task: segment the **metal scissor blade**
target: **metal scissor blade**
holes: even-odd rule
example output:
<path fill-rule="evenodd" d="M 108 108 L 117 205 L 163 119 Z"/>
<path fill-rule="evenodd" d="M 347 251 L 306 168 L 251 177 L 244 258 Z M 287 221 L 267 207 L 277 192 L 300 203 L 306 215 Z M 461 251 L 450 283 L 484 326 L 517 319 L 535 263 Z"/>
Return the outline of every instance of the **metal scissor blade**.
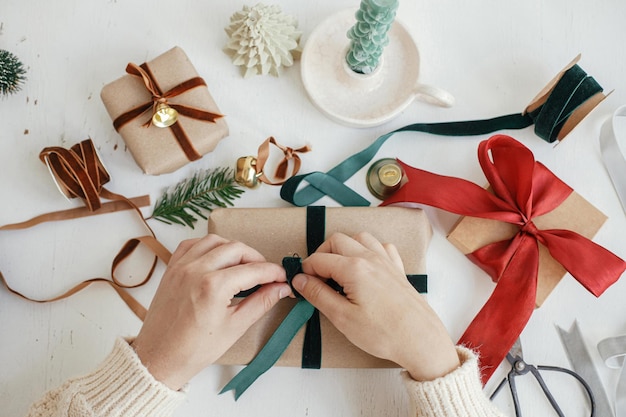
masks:
<path fill-rule="evenodd" d="M 508 353 L 514 358 L 524 359 L 523 358 L 523 354 L 521 342 L 520 338 L 518 337 L 510 349 Z"/>

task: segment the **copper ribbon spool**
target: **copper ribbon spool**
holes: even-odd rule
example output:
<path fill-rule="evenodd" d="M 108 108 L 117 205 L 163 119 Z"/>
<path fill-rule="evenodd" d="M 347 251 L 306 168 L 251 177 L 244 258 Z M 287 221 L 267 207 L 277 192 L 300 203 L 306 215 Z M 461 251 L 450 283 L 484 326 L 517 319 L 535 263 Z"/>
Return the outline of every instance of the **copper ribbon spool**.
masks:
<path fill-rule="evenodd" d="M 146 62 L 139 66 L 130 62 L 126 68 L 126 73 L 140 78 L 148 91 L 152 96 L 151 100 L 136 107 L 117 117 L 113 123 L 115 130 L 119 132 L 120 128 L 132 120 L 142 115 L 152 108 L 152 113 L 156 112 L 159 105 L 167 105 L 183 116 L 214 123 L 218 119 L 224 116 L 223 115 L 192 107 L 169 102 L 168 99 L 178 96 L 191 89 L 201 86 L 206 86 L 205 81 L 200 77 L 195 77 L 181 83 L 163 93 Z M 180 123 L 176 122 L 168 127 L 172 132 L 184 153 L 189 160 L 193 161 L 201 158 L 202 156 L 195 148 Z M 148 127 L 152 121 L 152 115 L 143 126 Z"/>
<path fill-rule="evenodd" d="M 84 207 L 44 214 L 23 222 L 1 226 L 0 230 L 12 230 L 28 228 L 47 221 L 64 220 L 131 209 L 137 213 L 148 230 L 149 235 L 132 238 L 125 243 L 113 260 L 111 270 L 111 279 L 103 278 L 93 278 L 84 281 L 58 296 L 42 300 L 34 299 L 12 289 L 0 272 L 0 280 L 10 292 L 26 300 L 42 303 L 55 301 L 66 298 L 97 282 L 104 282 L 112 287 L 139 319 L 143 320 L 147 310 L 125 289 L 138 287 L 146 283 L 151 278 L 159 258 L 168 264 L 171 254 L 156 238 L 155 234 L 145 220 L 138 207 L 150 205 L 149 195 L 130 199 L 107 190 L 104 186 L 111 179 L 97 154 L 92 141 L 88 139 L 73 146 L 69 150 L 61 147 L 48 147 L 43 149 L 39 156 L 41 161 L 46 163 L 61 192 L 69 198 L 79 198 L 85 203 Z M 114 275 L 117 268 L 140 244 L 145 244 L 155 255 L 151 267 L 142 281 L 136 284 L 125 284 Z M 103 203 L 101 197 L 112 201 Z"/>

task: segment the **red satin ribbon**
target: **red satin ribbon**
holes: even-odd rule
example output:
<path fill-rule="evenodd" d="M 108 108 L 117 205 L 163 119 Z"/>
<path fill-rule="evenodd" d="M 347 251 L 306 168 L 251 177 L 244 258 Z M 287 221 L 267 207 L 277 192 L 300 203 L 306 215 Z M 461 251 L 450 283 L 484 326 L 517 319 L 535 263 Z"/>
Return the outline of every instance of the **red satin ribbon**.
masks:
<path fill-rule="evenodd" d="M 485 269 L 497 284 L 491 296 L 464 333 L 458 342 L 479 352 L 483 371 L 482 380 L 486 383 L 524 328 L 534 310 L 539 260 L 538 242 L 546 246 L 552 257 L 589 291 L 597 297 L 618 279 L 626 268 L 626 262 L 607 250 L 573 231 L 557 229 L 540 230 L 532 223 L 533 218 L 549 212 L 559 206 L 573 191 L 542 164 L 535 161 L 531 151 L 509 136 L 496 135 L 478 145 L 478 158 L 483 171 L 492 188 L 493 194 L 478 185 L 462 179 L 438 175 L 402 164 L 409 182 L 381 205 L 405 202 L 421 203 L 466 216 L 492 219 L 514 224 L 519 227 L 518 233 L 509 240 L 490 243 L 467 256 Z"/>
<path fill-rule="evenodd" d="M 181 115 L 196 119 L 214 123 L 218 119 L 224 116 L 223 115 L 180 104 L 171 103 L 167 100 L 184 93 L 189 90 L 201 86 L 206 86 L 205 81 L 200 77 L 195 77 L 180 83 L 166 92 L 162 92 L 149 68 L 145 63 L 140 66 L 129 62 L 126 69 L 126 73 L 140 78 L 144 84 L 147 90 L 152 96 L 151 100 L 136 107 L 124 113 L 116 118 L 113 123 L 117 132 L 124 125 L 139 116 L 143 114 L 151 108 L 154 110 L 159 103 L 163 103 L 167 104 L 174 109 Z M 191 162 L 202 157 L 195 148 L 178 121 L 169 127 L 187 157 Z M 144 125 L 149 126 L 151 122 L 150 118 Z"/>

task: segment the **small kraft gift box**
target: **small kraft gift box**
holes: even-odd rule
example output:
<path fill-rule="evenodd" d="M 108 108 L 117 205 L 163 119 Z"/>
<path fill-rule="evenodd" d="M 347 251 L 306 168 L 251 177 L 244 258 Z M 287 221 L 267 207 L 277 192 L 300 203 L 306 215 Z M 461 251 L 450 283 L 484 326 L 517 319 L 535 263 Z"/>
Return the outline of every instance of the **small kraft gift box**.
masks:
<path fill-rule="evenodd" d="M 366 207 L 316 207 L 316 212 L 323 211 L 321 228 L 311 221 L 311 207 L 295 208 L 231 208 L 214 210 L 209 219 L 208 231 L 228 239 L 240 241 L 258 250 L 268 261 L 280 264 L 284 257 L 296 256 L 307 257 L 307 234 L 321 234 L 320 240 L 339 232 L 352 236 L 360 232 L 369 232 L 382 242 L 392 243 L 396 246 L 402 259 L 407 276 L 421 279 L 420 292 L 425 292 L 426 267 L 425 256 L 432 234 L 430 224 L 422 210 L 397 207 L 374 208 Z M 321 368 L 386 368 L 399 366 L 392 362 L 377 358 L 362 351 L 346 339 L 324 316 L 320 314 L 321 340 Z M 283 300 L 246 332 L 238 342 L 216 362 L 225 365 L 236 365 L 247 364 L 257 355 L 297 301 L 289 298 Z M 275 365 L 300 367 L 302 363 L 305 327 L 302 327 Z"/>
<path fill-rule="evenodd" d="M 199 76 L 195 68 L 181 47 L 175 47 L 155 58 L 140 65 L 129 63 L 126 69 L 127 74 L 103 87 L 101 94 L 101 98 L 113 122 L 115 128 L 122 137 L 138 165 L 147 174 L 156 175 L 172 172 L 190 162 L 198 159 L 215 148 L 220 140 L 228 135 L 228 127 L 208 89 L 205 80 Z"/>
<path fill-rule="evenodd" d="M 574 190 L 560 205 L 550 212 L 533 218 L 533 222 L 539 230 L 558 229 L 574 231 L 588 239 L 592 239 L 607 219 L 604 214 Z M 509 240 L 519 232 L 519 227 L 510 223 L 490 219 L 462 216 L 451 229 L 447 237 L 450 242 L 465 255 L 469 255 L 478 249 L 494 242 Z M 551 256 L 546 246 L 538 243 L 539 257 L 535 306 L 540 307 L 567 272 L 565 268 Z"/>

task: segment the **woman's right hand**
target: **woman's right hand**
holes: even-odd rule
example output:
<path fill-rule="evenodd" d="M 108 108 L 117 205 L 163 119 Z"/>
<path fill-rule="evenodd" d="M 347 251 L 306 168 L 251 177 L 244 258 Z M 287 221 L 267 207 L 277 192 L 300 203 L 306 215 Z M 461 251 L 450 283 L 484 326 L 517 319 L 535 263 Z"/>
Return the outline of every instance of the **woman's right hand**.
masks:
<path fill-rule="evenodd" d="M 381 243 L 369 233 L 362 233 L 352 238 L 339 233 L 333 235 L 321 245 L 315 253 L 302 261 L 303 273 L 295 276 L 292 282 L 296 290 L 324 314 L 353 344 L 372 355 L 393 361 L 407 370 L 413 379 L 420 381 L 432 380 L 448 373 L 460 366 L 455 347 L 443 324 L 421 295 L 411 286 L 406 277 L 401 259 L 395 246 Z M 333 278 L 343 289 L 345 296 L 338 293 L 323 281 Z"/>

